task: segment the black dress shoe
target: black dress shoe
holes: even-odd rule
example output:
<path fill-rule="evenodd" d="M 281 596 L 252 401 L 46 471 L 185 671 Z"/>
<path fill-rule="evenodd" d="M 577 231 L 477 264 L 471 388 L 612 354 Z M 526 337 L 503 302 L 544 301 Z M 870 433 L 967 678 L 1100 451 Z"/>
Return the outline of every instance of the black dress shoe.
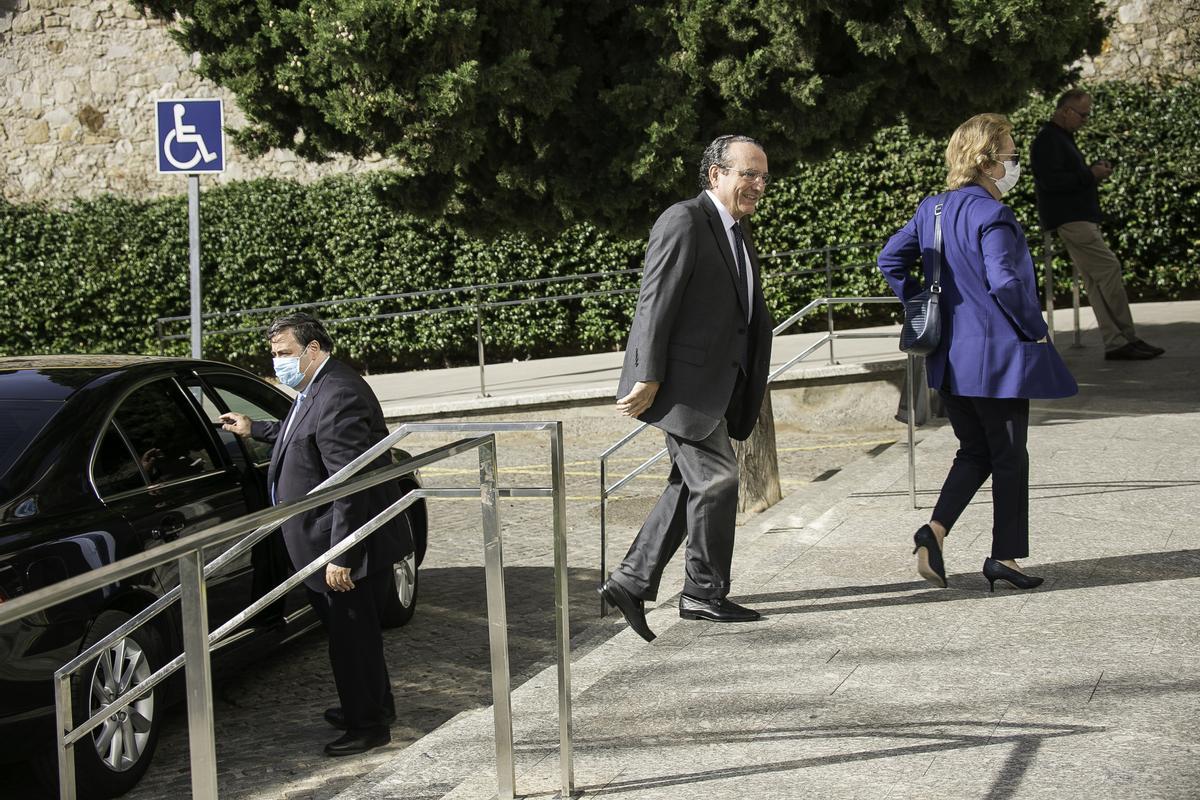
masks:
<path fill-rule="evenodd" d="M 325 710 L 324 714 L 324 718 L 326 722 L 336 729 L 345 731 L 347 727 L 343 711 L 341 707 L 332 707 Z M 384 724 L 389 726 L 395 722 L 396 718 L 396 713 L 394 707 L 386 710 L 384 716 Z"/>
<path fill-rule="evenodd" d="M 983 575 L 989 581 L 990 591 L 995 592 L 995 580 L 1002 580 L 1006 581 L 1015 588 L 1022 589 L 1030 589 L 1041 585 L 1045 580 L 1041 577 L 1031 576 L 1010 568 L 998 560 L 988 557 L 983 564 Z"/>
<path fill-rule="evenodd" d="M 708 620 L 718 622 L 746 622 L 759 620 L 761 616 L 757 611 L 741 606 L 725 598 L 719 598 L 709 599 L 692 597 L 681 593 L 679 608 L 680 618 L 688 620 Z"/>
<path fill-rule="evenodd" d="M 640 635 L 645 641 L 652 642 L 657 636 L 650 630 L 645 616 L 644 601 L 631 595 L 625 588 L 611 579 L 599 587 L 598 592 L 610 605 L 619 609 L 632 629 Z"/>
<path fill-rule="evenodd" d="M 1155 356 L 1159 356 L 1165 353 L 1165 349 L 1153 345 L 1141 339 L 1134 339 L 1132 343 L 1136 347 Z"/>
<path fill-rule="evenodd" d="M 1140 348 L 1131 342 L 1116 348 L 1107 350 L 1104 356 L 1106 360 L 1147 360 L 1155 358 L 1158 355 Z"/>
<path fill-rule="evenodd" d="M 941 549 L 932 528 L 928 525 L 923 525 L 914 535 L 914 549 L 913 553 L 918 555 L 918 573 L 928 582 L 940 588 L 947 588 L 947 583 Z"/>
<path fill-rule="evenodd" d="M 359 754 L 390 743 L 390 733 L 386 727 L 348 731 L 341 737 L 325 746 L 324 751 L 327 756 L 337 757 Z"/>

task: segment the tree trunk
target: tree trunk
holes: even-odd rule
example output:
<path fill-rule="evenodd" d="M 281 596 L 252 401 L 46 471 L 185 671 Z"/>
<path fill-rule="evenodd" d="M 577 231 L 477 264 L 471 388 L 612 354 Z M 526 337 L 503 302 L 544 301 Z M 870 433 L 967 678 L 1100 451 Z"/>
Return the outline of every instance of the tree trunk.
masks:
<path fill-rule="evenodd" d="M 738 511 L 760 512 L 770 507 L 782 499 L 779 475 L 774 422 L 770 388 L 768 387 L 757 423 L 750 437 L 745 442 L 735 442 L 735 450 L 738 460 L 740 477 Z"/>

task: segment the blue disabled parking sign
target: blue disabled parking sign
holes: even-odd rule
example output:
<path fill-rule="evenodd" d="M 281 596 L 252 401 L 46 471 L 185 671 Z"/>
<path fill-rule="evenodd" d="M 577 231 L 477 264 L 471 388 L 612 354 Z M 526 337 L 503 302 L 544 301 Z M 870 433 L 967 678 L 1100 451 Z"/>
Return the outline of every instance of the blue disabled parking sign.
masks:
<path fill-rule="evenodd" d="M 225 155 L 223 121 L 223 102 L 219 99 L 169 99 L 156 101 L 157 173 L 162 174 L 185 174 L 220 173 L 225 171 Z"/>

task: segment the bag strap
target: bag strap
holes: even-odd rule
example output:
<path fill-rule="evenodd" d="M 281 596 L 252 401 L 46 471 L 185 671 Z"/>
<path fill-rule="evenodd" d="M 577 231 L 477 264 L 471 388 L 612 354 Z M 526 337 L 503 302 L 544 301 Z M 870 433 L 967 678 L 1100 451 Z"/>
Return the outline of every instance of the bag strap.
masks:
<path fill-rule="evenodd" d="M 932 295 L 941 294 L 940 277 L 943 252 L 942 213 L 946 195 L 942 195 L 937 198 L 934 208 L 935 225 L 934 238 L 934 249 L 937 255 L 937 260 L 934 266 L 933 275 L 929 290 Z"/>

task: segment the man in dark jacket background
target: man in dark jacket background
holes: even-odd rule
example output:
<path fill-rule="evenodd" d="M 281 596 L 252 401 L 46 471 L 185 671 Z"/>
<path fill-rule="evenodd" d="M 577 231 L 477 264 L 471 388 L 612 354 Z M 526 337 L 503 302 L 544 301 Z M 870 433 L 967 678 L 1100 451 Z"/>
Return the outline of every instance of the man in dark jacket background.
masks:
<path fill-rule="evenodd" d="M 1082 279 L 1104 341 L 1106 360 L 1147 360 L 1162 354 L 1164 350 L 1149 344 L 1136 336 L 1119 260 L 1103 240 L 1099 226 L 1102 221 L 1097 186 L 1112 174 L 1112 165 L 1106 159 L 1087 163 L 1075 142 L 1074 135 L 1091 117 L 1093 99 L 1082 89 L 1070 89 L 1059 98 L 1052 118 L 1042 126 L 1032 145 L 1031 158 L 1039 216 L 1043 230 L 1057 232 Z"/>

